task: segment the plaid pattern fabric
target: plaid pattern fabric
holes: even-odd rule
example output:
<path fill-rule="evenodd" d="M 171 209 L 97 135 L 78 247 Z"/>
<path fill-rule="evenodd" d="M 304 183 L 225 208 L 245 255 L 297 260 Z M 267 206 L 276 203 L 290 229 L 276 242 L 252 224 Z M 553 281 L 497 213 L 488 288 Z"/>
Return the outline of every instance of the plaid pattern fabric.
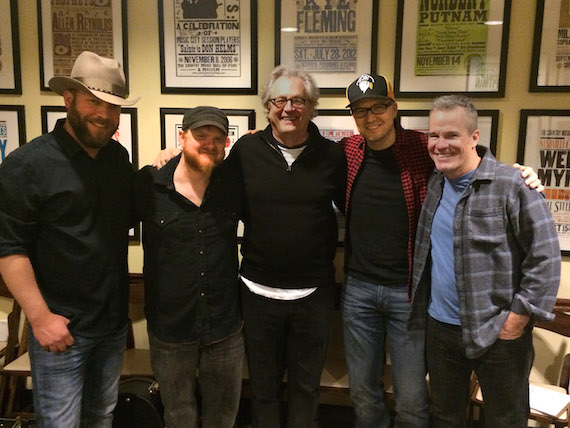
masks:
<path fill-rule="evenodd" d="M 551 312 L 555 302 L 560 279 L 560 251 L 556 229 L 549 209 L 542 195 L 527 187 L 520 175 L 520 171 L 497 161 L 486 149 L 482 161 L 456 207 L 453 224 L 454 232 L 455 275 L 460 304 L 459 312 L 467 357 L 476 358 L 495 342 L 510 311 L 520 314 L 532 315 L 533 321 L 551 320 L 555 317 Z M 429 180 L 428 191 L 418 224 L 413 275 L 413 306 L 412 323 L 425 322 L 430 286 L 430 237 L 433 218 L 442 195 L 443 185 L 443 174 L 438 171 Z"/>
<path fill-rule="evenodd" d="M 409 237 L 408 242 L 408 265 L 411 279 L 412 265 L 416 228 L 422 204 L 426 194 L 426 188 L 428 177 L 434 166 L 427 150 L 427 138 L 425 134 L 410 130 L 405 130 L 396 124 L 396 138 L 393 148 L 394 155 L 399 168 L 405 197 L 408 214 Z M 361 169 L 364 157 L 365 141 L 361 135 L 356 135 L 341 141 L 347 158 L 347 182 L 345 212 L 348 217 L 350 210 L 350 199 L 353 186 Z M 411 291 L 411 280 L 409 282 Z"/>

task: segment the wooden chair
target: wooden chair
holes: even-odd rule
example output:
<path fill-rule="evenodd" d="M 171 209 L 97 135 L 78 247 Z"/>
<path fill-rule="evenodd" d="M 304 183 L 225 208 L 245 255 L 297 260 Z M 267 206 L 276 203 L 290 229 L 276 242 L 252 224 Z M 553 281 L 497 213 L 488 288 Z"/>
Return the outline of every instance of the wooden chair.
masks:
<path fill-rule="evenodd" d="M 28 413 L 22 413 L 18 406 L 19 400 L 26 388 L 26 379 L 31 376 L 31 370 L 29 357 L 27 350 L 28 329 L 20 305 L 14 300 L 12 311 L 8 317 L 8 341 L 6 347 L 4 364 L 1 370 L 0 387 L 0 414 L 6 417 L 22 416 L 27 417 L 32 416 Z M 148 349 L 135 349 L 134 335 L 130 318 L 127 341 L 127 347 L 125 351 L 121 377 L 153 377 L 150 361 L 150 353 Z M 144 304 L 144 282 L 142 274 L 130 274 L 129 279 L 129 302 L 131 306 Z M 12 297 L 5 284 L 0 278 L 0 297 Z M 20 327 L 23 320 L 23 328 Z"/>
<path fill-rule="evenodd" d="M 536 327 L 551 331 L 566 337 L 570 337 L 570 307 L 570 299 L 557 299 L 554 310 L 555 317 L 554 321 L 538 323 Z M 563 393 L 568 394 L 568 390 L 570 375 L 570 354 L 566 354 L 563 359 L 560 371 L 558 385 L 535 384 L 545 388 Z M 531 408 L 529 419 L 542 423 L 553 424 L 556 428 L 569 427 L 570 421 L 568 409 L 560 416 L 556 418 L 540 412 Z M 471 396 L 471 403 L 469 411 L 469 417 L 472 421 L 475 407 L 481 410 L 483 406 L 483 401 L 480 389 L 475 377 Z"/>

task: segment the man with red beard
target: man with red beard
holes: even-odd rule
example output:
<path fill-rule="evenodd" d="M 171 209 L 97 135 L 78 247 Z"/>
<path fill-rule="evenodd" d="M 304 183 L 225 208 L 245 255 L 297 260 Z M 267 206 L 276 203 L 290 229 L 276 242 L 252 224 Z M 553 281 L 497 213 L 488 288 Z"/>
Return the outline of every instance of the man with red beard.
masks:
<path fill-rule="evenodd" d="M 76 60 L 70 77 L 59 76 L 49 80 L 50 88 L 62 96 L 69 115 L 58 122 L 53 132 L 39 137 L 10 154 L 0 166 L 0 273 L 15 298 L 21 305 L 31 326 L 29 353 L 31 362 L 35 409 L 39 427 L 110 427 L 116 401 L 127 328 L 128 298 L 128 278 L 127 265 L 128 229 L 131 222 L 131 190 L 132 170 L 127 151 L 111 138 L 118 127 L 121 105 L 133 105 L 137 100 L 126 99 L 126 80 L 120 65 L 116 60 L 101 57 L 91 52 L 83 52 Z"/>
<path fill-rule="evenodd" d="M 228 132 L 228 119 L 222 111 L 213 107 L 196 107 L 185 113 L 178 139 L 182 152 L 159 170 L 150 166 L 143 168 L 135 177 L 136 212 L 143 222 L 144 266 L 146 309 L 153 372 L 160 385 L 162 401 L 165 407 L 165 423 L 169 428 L 186 427 L 197 428 L 199 421 L 194 390 L 198 381 L 202 395 L 202 427 L 233 428 L 239 405 L 244 348 L 239 303 L 237 240 L 236 228 L 241 209 L 241 183 L 236 170 L 228 163 L 222 164 Z"/>

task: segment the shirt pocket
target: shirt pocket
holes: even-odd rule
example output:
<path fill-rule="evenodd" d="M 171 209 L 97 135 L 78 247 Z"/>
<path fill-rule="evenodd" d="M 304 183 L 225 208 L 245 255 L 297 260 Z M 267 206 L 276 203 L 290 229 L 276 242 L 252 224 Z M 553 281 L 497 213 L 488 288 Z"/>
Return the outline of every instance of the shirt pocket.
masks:
<path fill-rule="evenodd" d="M 490 208 L 488 209 L 470 209 L 467 218 L 467 234 L 473 245 L 485 246 L 492 247 L 500 245 L 506 238 L 504 210 L 501 208 Z"/>
<path fill-rule="evenodd" d="M 160 213 L 153 217 L 153 225 L 157 232 L 157 236 L 160 243 L 160 248 L 164 250 L 176 250 L 179 248 L 180 240 L 180 228 L 179 213 L 175 212 L 171 213 Z"/>

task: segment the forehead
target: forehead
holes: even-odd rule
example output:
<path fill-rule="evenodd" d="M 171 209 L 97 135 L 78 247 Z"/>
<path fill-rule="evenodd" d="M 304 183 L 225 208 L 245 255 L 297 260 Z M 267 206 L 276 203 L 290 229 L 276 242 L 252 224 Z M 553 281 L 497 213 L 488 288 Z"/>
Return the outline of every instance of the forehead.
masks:
<path fill-rule="evenodd" d="M 388 99 L 369 98 L 365 98 L 357 101 L 351 105 L 351 109 L 364 108 L 369 108 L 375 105 L 380 104 L 388 104 L 390 100 Z"/>
<path fill-rule="evenodd" d="M 305 91 L 305 87 L 302 80 L 297 77 L 288 77 L 282 76 L 274 82 L 270 92 L 272 98 L 282 97 L 292 97 L 294 96 L 303 97 L 306 95 Z"/>
<path fill-rule="evenodd" d="M 430 113 L 429 120 L 429 124 L 430 130 L 436 128 L 446 128 L 459 130 L 466 131 L 468 122 L 466 114 L 463 108 L 457 107 L 451 110 L 435 110 Z"/>

